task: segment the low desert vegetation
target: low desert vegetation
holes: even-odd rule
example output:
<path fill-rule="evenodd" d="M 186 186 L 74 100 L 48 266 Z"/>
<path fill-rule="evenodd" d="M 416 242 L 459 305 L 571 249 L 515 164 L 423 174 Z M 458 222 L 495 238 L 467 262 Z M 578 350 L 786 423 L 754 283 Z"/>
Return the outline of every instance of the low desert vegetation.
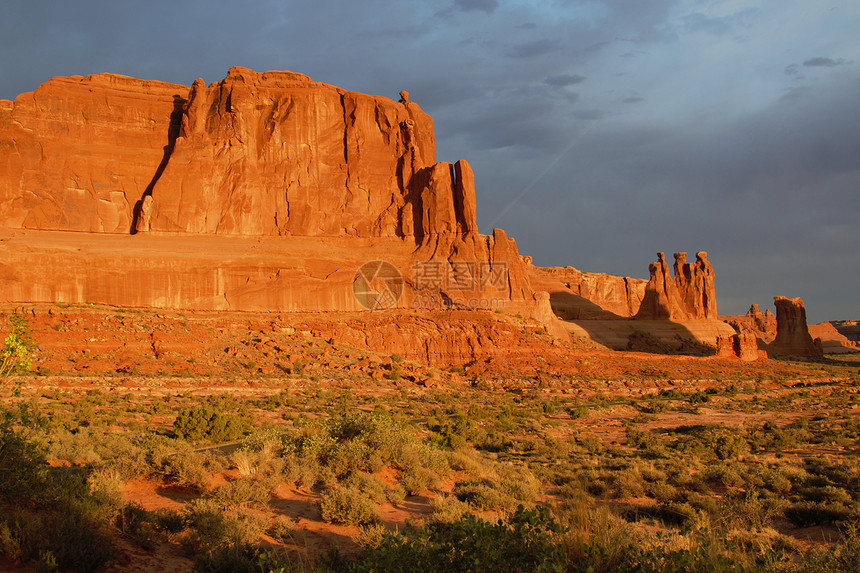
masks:
<path fill-rule="evenodd" d="M 854 363 L 834 364 L 826 379 L 813 364 L 809 376 L 775 381 L 766 363 L 756 377 L 719 379 L 671 378 L 633 366 L 624 380 L 565 381 L 544 376 L 508 384 L 477 376 L 458 385 L 406 385 L 402 373 L 416 371 L 405 358 L 388 358 L 398 380 L 381 377 L 357 389 L 357 379 L 317 380 L 288 373 L 251 392 L 236 392 L 234 385 L 202 394 L 180 387 L 134 392 L 111 380 L 96 386 L 69 376 L 65 384 L 48 386 L 21 369 L 25 381 L 14 395 L 6 389 L 0 423 L 0 554 L 5 564 L 31 570 L 97 571 L 120 563 L 130 544 L 145 555 L 169 553 L 198 571 L 787 571 L 860 571 L 860 421 L 860 373 Z M 156 508 L 135 495 L 134 484 L 148 483 L 172 503 Z M 327 528 L 336 535 L 311 549 L 313 534 Z"/>

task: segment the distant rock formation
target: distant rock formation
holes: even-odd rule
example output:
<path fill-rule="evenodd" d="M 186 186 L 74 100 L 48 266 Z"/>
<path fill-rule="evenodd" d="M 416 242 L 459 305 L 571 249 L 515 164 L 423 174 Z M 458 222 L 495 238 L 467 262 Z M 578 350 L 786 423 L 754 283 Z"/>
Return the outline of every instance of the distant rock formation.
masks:
<path fill-rule="evenodd" d="M 820 341 L 816 344 L 810 335 L 806 319 L 805 307 L 801 298 L 788 298 L 781 296 L 775 296 L 774 301 L 776 309 L 776 336 L 770 346 L 770 353 L 774 355 L 783 355 L 809 357 L 822 357 L 823 353 Z"/>
<path fill-rule="evenodd" d="M 645 293 L 647 281 L 642 279 L 581 271 L 571 266 L 565 267 L 529 267 L 532 286 L 537 289 L 553 290 L 551 281 L 556 281 L 569 292 L 551 294 L 553 308 L 559 317 L 567 320 L 613 318 L 628 318 L 634 316 L 640 307 Z M 526 257 L 526 264 L 531 265 L 530 257 Z"/>
<path fill-rule="evenodd" d="M 757 304 L 752 304 L 748 312 L 744 315 L 722 317 L 724 321 L 733 327 L 736 332 L 755 336 L 760 342 L 760 348 L 767 348 L 777 337 L 777 317 L 769 310 L 761 312 Z M 824 353 L 829 354 L 856 352 L 860 345 L 845 334 L 851 332 L 845 330 L 844 325 L 852 323 L 856 325 L 856 321 L 834 321 L 807 325 L 809 334 L 817 347 L 820 343 L 820 348 Z M 770 353 L 776 356 L 790 354 L 786 351 L 774 350 L 770 348 Z"/>
<path fill-rule="evenodd" d="M 860 345 L 860 321 L 856 320 L 840 320 L 838 321 L 831 321 L 831 323 L 836 330 L 843 336 L 852 341 Z"/>
<path fill-rule="evenodd" d="M 711 264 L 707 259 L 707 252 L 701 251 L 696 254 L 696 263 L 686 263 L 686 252 L 674 253 L 675 263 L 674 267 L 675 279 L 684 309 L 691 318 L 717 318 L 714 279 L 715 274 Z"/>
<path fill-rule="evenodd" d="M 759 351 L 757 336 L 751 332 L 748 331 L 744 332 L 738 332 L 733 335 L 720 337 L 717 341 L 717 356 L 734 356 L 739 358 L 743 361 L 754 361 L 761 357 L 766 357 L 766 353 Z"/>
<path fill-rule="evenodd" d="M 825 354 L 833 354 L 853 352 L 857 352 L 860 347 L 860 343 L 847 337 L 843 332 L 845 329 L 842 325 L 847 322 L 857 322 L 855 321 L 835 321 L 831 322 L 824 322 L 817 324 L 811 324 L 808 326 L 810 335 L 816 342 L 820 340 L 822 349 Z"/>
<path fill-rule="evenodd" d="M 750 308 L 747 313 L 746 316 L 750 317 L 756 320 L 766 320 L 775 319 L 774 314 L 768 309 L 765 310 L 765 312 L 761 312 L 757 304 L 751 304 Z"/>
<path fill-rule="evenodd" d="M 650 280 L 647 284 L 644 297 L 636 318 L 641 319 L 673 319 L 686 318 L 681 303 L 676 284 L 672 277 L 663 252 L 658 252 L 658 260 L 649 265 Z"/>
<path fill-rule="evenodd" d="M 650 278 L 645 288 L 644 297 L 635 318 L 646 320 L 662 320 L 716 319 L 717 315 L 713 267 L 707 259 L 707 253 L 702 251 L 697 253 L 695 263 L 686 263 L 686 253 L 674 253 L 674 278 L 670 273 L 669 266 L 662 251 L 658 253 L 658 260 L 649 266 Z"/>

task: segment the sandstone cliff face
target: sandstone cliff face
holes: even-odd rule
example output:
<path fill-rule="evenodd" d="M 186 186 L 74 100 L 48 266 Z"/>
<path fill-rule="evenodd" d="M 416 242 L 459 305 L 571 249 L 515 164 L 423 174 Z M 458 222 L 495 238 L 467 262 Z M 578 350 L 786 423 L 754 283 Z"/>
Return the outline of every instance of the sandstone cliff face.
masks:
<path fill-rule="evenodd" d="M 802 299 L 777 296 L 774 300 L 776 311 L 776 336 L 770 347 L 771 353 L 775 355 L 783 355 L 817 357 L 824 356 L 820 343 L 816 345 L 810 335 L 806 319 L 805 309 Z"/>
<path fill-rule="evenodd" d="M 30 93 L 21 94 L 12 102 L 0 100 L 0 225 L 7 227 L 113 233 L 129 233 L 132 227 L 134 206 L 152 185 L 156 175 L 168 158 L 171 139 L 177 132 L 188 87 L 107 74 L 82 77 L 78 76 L 53 78 Z"/>
<path fill-rule="evenodd" d="M 68 264 L 59 263 L 74 237 L 34 237 L 5 245 L 8 264 L 0 269 L 4 301 L 88 302 L 169 308 L 268 310 L 357 310 L 352 278 L 361 264 L 374 259 L 393 261 L 409 285 L 429 269 L 436 274 L 424 303 L 474 307 L 498 300 L 535 301 L 515 241 L 499 229 L 489 236 L 477 234 L 474 174 L 466 161 L 436 163 L 433 121 L 402 91 L 400 101 L 350 92 L 291 72 L 258 72 L 236 67 L 221 81 L 207 86 L 199 79 L 190 87 L 109 75 L 56 78 L 13 102 L 0 102 L 0 228 L 94 232 Z M 248 240 L 281 240 L 265 247 L 278 255 L 265 260 L 248 251 Z M 34 240 L 46 241 L 41 260 L 25 253 Z M 125 234 L 119 249 L 95 235 Z M 423 304 L 409 291 L 397 304 L 401 307 Z M 193 236 L 237 240 L 206 245 Z"/>
<path fill-rule="evenodd" d="M 4 227 L 115 233 L 152 232 L 236 235 L 379 236 L 423 237 L 439 234 L 477 232 L 474 175 L 466 161 L 436 164 L 433 120 L 402 92 L 400 101 L 346 91 L 292 72 L 256 72 L 235 66 L 224 79 L 209 86 L 197 79 L 192 87 L 133 79 L 109 74 L 52 79 L 36 90 L 0 104 L 0 217 Z"/>
<path fill-rule="evenodd" d="M 641 305 L 635 318 L 646 320 L 662 320 L 717 319 L 713 266 L 707 260 L 707 253 L 702 251 L 697 253 L 695 263 L 686 263 L 686 253 L 675 253 L 674 278 L 671 274 L 664 253 L 658 253 L 658 260 L 649 266 L 650 276 Z"/>
<path fill-rule="evenodd" d="M 201 79 L 194 82 L 183 112 L 180 132 L 170 160 L 152 190 L 153 213 L 148 228 L 142 223 L 139 230 L 216 234 L 330 236 L 334 235 L 383 236 L 455 232 L 455 188 L 449 163 L 436 165 L 433 120 L 412 102 L 349 92 L 291 72 L 258 73 L 242 68 L 232 68 L 225 79 L 206 87 Z"/>

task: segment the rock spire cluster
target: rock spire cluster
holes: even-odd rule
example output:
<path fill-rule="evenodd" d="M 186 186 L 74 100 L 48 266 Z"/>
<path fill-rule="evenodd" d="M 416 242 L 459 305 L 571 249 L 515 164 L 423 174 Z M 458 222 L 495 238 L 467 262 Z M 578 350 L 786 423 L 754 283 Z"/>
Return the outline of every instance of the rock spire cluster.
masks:
<path fill-rule="evenodd" d="M 658 260 L 649 266 L 650 277 L 645 289 L 645 294 L 638 312 L 635 318 L 647 320 L 660 320 L 717 319 L 717 313 L 714 282 L 715 274 L 712 265 L 707 259 L 707 252 L 701 251 L 696 254 L 696 263 L 686 263 L 687 254 L 683 252 L 675 253 L 674 276 L 673 277 L 663 252 L 658 253 Z"/>

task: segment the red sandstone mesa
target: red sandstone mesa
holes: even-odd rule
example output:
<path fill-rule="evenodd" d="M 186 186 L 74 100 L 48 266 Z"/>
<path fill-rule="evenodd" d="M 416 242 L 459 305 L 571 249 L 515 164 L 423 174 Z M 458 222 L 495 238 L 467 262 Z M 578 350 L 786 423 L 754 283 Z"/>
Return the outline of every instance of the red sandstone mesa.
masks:
<path fill-rule="evenodd" d="M 225 79 L 207 86 L 199 79 L 190 87 L 108 74 L 54 78 L 34 91 L 0 105 L 0 228 L 127 235 L 110 242 L 94 236 L 86 249 L 64 249 L 63 274 L 23 264 L 34 255 L 11 250 L 0 273 L 8 300 L 87 302 L 156 307 L 267 310 L 357 310 L 351 292 L 353 272 L 369 257 L 393 260 L 409 282 L 416 261 L 453 261 L 503 271 L 504 284 L 487 285 L 478 281 L 454 292 L 442 284 L 435 297 L 470 300 L 478 295 L 533 302 L 532 292 L 514 241 L 498 229 L 490 236 L 477 234 L 474 174 L 466 161 L 437 162 L 432 119 L 403 91 L 399 101 L 347 91 L 292 72 L 258 72 L 234 66 Z M 236 239 L 281 239 L 268 245 L 269 257 L 263 261 Z M 199 237 L 220 238 L 201 253 Z M 157 241 L 163 236 L 182 236 L 172 241 Z M 413 302 L 408 295 L 399 304 L 407 306 Z"/>
<path fill-rule="evenodd" d="M 235 66 L 224 80 L 207 86 L 199 79 L 190 87 L 105 74 L 53 79 L 32 92 L 0 105 L 0 139 L 4 146 L 0 179 L 0 221 L 8 227 L 117 233 L 130 233 L 138 205 L 137 230 L 234 235 L 365 236 L 415 236 L 476 231 L 474 178 L 468 164 L 436 163 L 433 121 L 413 102 L 349 92 L 291 72 L 256 72 Z"/>

